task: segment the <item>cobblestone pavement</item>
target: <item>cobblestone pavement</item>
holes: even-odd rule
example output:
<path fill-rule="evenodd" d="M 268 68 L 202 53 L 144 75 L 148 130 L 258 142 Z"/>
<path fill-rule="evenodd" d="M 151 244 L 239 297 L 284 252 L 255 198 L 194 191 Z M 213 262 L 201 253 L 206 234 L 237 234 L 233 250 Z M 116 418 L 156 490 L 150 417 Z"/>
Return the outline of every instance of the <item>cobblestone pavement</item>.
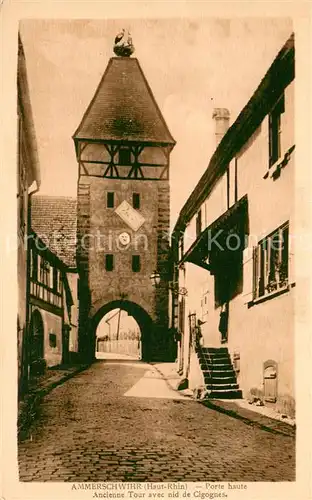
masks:
<path fill-rule="evenodd" d="M 20 481 L 233 481 L 295 481 L 295 440 L 291 437 L 269 433 L 206 407 L 190 399 L 183 398 L 167 387 L 160 373 L 155 368 L 141 362 L 109 361 L 100 361 L 55 389 L 44 398 L 39 417 L 33 425 L 30 436 L 19 444 Z"/>

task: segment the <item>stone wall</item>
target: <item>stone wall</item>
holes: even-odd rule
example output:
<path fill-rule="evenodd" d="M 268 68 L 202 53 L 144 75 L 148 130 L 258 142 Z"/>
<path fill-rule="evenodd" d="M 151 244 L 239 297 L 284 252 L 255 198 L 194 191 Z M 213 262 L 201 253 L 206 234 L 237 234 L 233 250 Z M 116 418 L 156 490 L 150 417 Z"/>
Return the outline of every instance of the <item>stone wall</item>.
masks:
<path fill-rule="evenodd" d="M 80 312 L 79 319 L 79 335 L 81 348 L 93 350 L 94 346 L 90 344 L 94 332 L 88 332 L 88 322 L 104 305 L 123 298 L 143 308 L 156 325 L 155 331 L 150 332 L 150 341 L 161 348 L 168 325 L 168 296 L 167 273 L 169 242 L 169 219 L 170 205 L 168 181 L 153 181 L 88 178 L 80 177 L 78 189 L 78 255 Z M 138 210 L 145 220 L 141 227 L 135 231 L 116 214 L 115 210 L 125 199 L 131 206 L 133 193 L 140 193 L 140 209 Z M 149 276 L 157 269 L 162 275 L 163 283 L 157 291 L 153 286 Z M 114 268 L 111 272 L 105 269 L 105 254 L 112 254 L 114 259 Z M 132 272 L 132 255 L 140 255 L 141 267 L 139 272 Z M 130 237 L 129 245 L 121 246 L 118 235 L 126 231 Z M 114 208 L 106 208 L 107 192 L 114 192 Z"/>

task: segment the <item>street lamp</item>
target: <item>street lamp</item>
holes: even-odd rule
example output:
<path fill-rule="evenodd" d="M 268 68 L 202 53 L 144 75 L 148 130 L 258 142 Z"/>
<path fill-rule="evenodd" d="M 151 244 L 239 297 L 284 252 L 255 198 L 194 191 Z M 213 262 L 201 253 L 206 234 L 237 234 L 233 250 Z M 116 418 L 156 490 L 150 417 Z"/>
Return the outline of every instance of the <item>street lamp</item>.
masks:
<path fill-rule="evenodd" d="M 160 283 L 160 274 L 155 271 L 151 274 L 150 279 L 151 281 L 153 286 L 157 289 Z"/>
<path fill-rule="evenodd" d="M 168 286 L 169 290 L 170 290 L 178 295 L 183 295 L 183 296 L 187 295 L 187 291 L 185 287 L 179 287 L 171 282 L 172 281 L 168 281 Z M 152 284 L 155 288 L 158 288 L 161 280 L 160 275 L 157 271 L 154 271 L 151 275 L 150 277 Z"/>

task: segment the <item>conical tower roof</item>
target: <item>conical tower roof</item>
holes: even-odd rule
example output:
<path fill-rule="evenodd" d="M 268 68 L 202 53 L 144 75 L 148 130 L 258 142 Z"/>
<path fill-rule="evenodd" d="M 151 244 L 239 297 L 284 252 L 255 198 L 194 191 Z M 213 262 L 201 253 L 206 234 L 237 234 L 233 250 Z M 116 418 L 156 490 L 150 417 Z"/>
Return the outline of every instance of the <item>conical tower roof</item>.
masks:
<path fill-rule="evenodd" d="M 128 141 L 158 144 L 176 144 L 171 135 L 137 59 L 128 57 L 112 57 L 91 102 L 85 113 L 79 126 L 73 137 L 75 141 L 79 140 Z"/>

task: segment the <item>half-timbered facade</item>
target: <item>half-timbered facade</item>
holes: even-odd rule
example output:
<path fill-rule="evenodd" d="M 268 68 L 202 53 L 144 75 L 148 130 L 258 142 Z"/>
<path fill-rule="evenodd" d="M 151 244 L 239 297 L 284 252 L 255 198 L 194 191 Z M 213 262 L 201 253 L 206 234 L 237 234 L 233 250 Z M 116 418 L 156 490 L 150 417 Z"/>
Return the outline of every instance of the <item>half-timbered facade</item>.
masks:
<path fill-rule="evenodd" d="M 78 309 L 77 284 L 77 277 L 75 261 L 76 221 L 76 200 L 64 197 L 35 196 L 32 201 L 32 230 L 29 240 L 29 279 L 30 283 L 29 304 L 30 332 L 29 338 L 30 352 L 29 366 L 32 371 L 41 370 L 46 366 L 53 366 L 69 363 L 78 349 L 77 340 L 77 313 Z"/>
<path fill-rule="evenodd" d="M 28 253 L 28 235 L 30 228 L 30 205 L 31 195 L 38 190 L 40 183 L 40 170 L 37 149 L 37 144 L 35 132 L 27 76 L 26 61 L 21 38 L 19 35 L 18 39 L 17 84 L 17 117 L 17 240 L 18 244 L 17 255 L 18 297 L 17 331 L 18 367 L 18 378 L 20 395 L 22 393 L 26 383 L 26 355 L 28 315 L 27 300 L 29 289 L 27 277 L 28 273 L 28 262 L 27 257 Z"/>
<path fill-rule="evenodd" d="M 187 296 L 175 297 L 173 309 L 174 326 L 182 333 L 179 345 L 179 369 L 189 381 L 190 386 L 205 385 L 211 397 L 236 397 L 256 395 L 267 404 L 274 404 L 288 414 L 294 411 L 294 308 L 295 282 L 291 236 L 294 232 L 294 55 L 294 39 L 292 35 L 279 53 L 250 100 L 221 140 L 205 172 L 181 211 L 172 236 L 172 242 L 175 265 L 175 279 L 189 291 Z M 215 110 L 220 118 L 228 116 L 225 110 Z"/>

